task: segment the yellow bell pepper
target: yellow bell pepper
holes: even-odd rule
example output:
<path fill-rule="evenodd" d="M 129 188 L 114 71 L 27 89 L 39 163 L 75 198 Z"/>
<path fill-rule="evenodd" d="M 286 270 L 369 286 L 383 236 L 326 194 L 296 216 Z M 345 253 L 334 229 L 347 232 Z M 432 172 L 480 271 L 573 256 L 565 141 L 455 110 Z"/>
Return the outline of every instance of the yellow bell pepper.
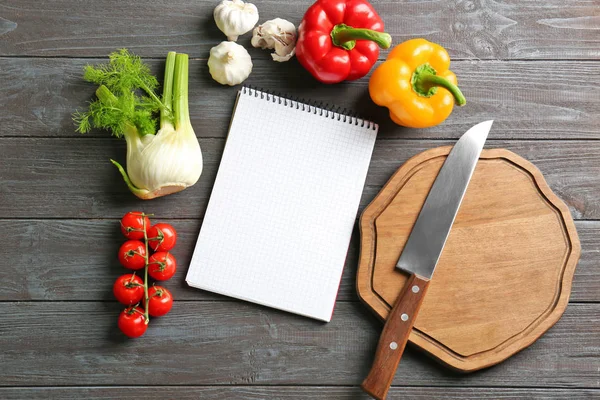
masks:
<path fill-rule="evenodd" d="M 466 103 L 465 98 L 457 86 L 457 80 L 455 74 L 449 70 L 450 59 L 446 50 L 439 45 L 423 39 L 412 39 L 398 45 L 389 54 L 386 61 L 379 66 L 373 73 L 369 82 L 369 90 L 371 98 L 378 105 L 388 107 L 391 119 L 396 123 L 403 126 L 417 128 L 424 128 L 437 125 L 444 121 L 451 113 L 455 102 L 460 106 Z"/>

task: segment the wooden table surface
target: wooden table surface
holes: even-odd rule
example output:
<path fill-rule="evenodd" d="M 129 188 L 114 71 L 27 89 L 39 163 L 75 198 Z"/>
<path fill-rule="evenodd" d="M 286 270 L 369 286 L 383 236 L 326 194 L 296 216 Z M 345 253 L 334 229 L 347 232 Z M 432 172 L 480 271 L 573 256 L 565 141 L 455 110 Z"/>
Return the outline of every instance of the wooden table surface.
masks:
<path fill-rule="evenodd" d="M 0 235 L 3 243 L 0 260 L 0 399 L 34 398 L 259 399 L 366 399 L 358 387 L 371 362 L 381 325 L 358 301 L 354 286 L 358 253 L 358 233 L 354 234 L 332 322 L 326 324 L 186 287 L 184 278 L 218 167 L 237 88 L 222 87 L 211 80 L 206 64 L 209 49 L 224 39 L 211 18 L 216 1 L 166 0 L 144 1 L 105 0 L 79 1 L 0 0 Z M 600 3 L 596 0 L 527 0 L 401 1 L 374 1 L 395 43 L 421 36 L 446 46 L 468 103 L 438 127 L 419 131 L 393 126 L 384 111 L 370 103 L 366 79 L 330 86 L 319 84 L 294 61 L 274 64 L 267 51 L 250 50 L 255 66 L 247 84 L 353 110 L 382 124 L 361 203 L 362 210 L 401 163 L 422 150 L 453 143 L 469 126 L 486 119 L 496 120 L 486 147 L 505 147 L 530 160 L 543 172 L 551 188 L 570 207 L 583 246 L 575 278 L 570 303 L 562 319 L 533 345 L 497 366 L 466 376 L 449 371 L 413 348 L 407 349 L 396 376 L 390 398 L 432 399 L 531 398 L 571 399 L 600 398 Z M 109 158 L 125 162 L 125 143 L 99 131 L 83 136 L 75 133 L 70 114 L 91 99 L 95 87 L 82 81 L 82 65 L 103 61 L 110 52 L 123 46 L 144 57 L 158 75 L 169 50 L 190 53 L 190 114 L 204 154 L 204 172 L 197 185 L 179 194 L 147 202 L 138 201 L 128 190 Z M 175 225 L 181 238 L 175 252 L 181 267 L 168 285 L 177 300 L 169 316 L 155 320 L 142 340 L 126 340 L 115 325 L 121 306 L 112 299 L 111 284 L 122 271 L 115 256 L 121 239 L 117 218 L 131 209 L 141 209 Z M 256 1 L 262 21 L 280 16 L 298 24 L 310 1 Z M 249 48 L 249 34 L 240 39 Z"/>

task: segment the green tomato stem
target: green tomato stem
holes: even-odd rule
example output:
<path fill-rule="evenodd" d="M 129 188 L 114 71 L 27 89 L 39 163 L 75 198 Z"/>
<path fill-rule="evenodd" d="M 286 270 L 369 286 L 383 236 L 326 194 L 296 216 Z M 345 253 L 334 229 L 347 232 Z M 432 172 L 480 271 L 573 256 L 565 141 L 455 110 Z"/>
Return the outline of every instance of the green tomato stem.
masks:
<path fill-rule="evenodd" d="M 180 131 L 180 128 L 185 128 L 191 125 L 189 114 L 188 95 L 188 55 L 179 53 L 175 57 L 174 77 L 173 88 L 173 105 L 175 129 Z"/>
<path fill-rule="evenodd" d="M 174 76 L 176 53 L 174 52 L 169 52 L 166 59 L 164 76 L 163 87 L 163 92 L 162 99 L 166 109 L 162 108 L 160 112 L 160 126 L 162 129 L 165 125 L 173 123 L 173 114 L 171 111 L 173 108 L 173 94 Z"/>
<path fill-rule="evenodd" d="M 146 229 L 146 214 L 142 213 L 143 228 L 144 236 L 145 250 L 146 250 L 145 254 L 144 281 L 144 300 L 145 305 L 144 310 L 145 322 L 146 326 L 149 322 L 149 312 L 148 308 L 149 304 L 148 287 L 148 263 L 149 259 L 148 254 L 149 253 L 147 232 Z"/>

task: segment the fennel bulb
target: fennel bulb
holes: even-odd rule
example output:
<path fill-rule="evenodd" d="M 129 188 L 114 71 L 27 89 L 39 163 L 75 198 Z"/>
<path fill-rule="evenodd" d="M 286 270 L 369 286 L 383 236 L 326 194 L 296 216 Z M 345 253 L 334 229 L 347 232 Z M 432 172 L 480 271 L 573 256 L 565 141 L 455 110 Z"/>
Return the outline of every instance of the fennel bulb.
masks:
<path fill-rule="evenodd" d="M 188 55 L 169 52 L 166 61 L 162 99 L 157 97 L 153 90 L 158 84 L 147 68 L 138 57 L 132 55 L 125 50 L 111 54 L 111 61 L 107 66 L 94 67 L 86 66 L 85 79 L 101 85 L 96 92 L 98 99 L 90 104 L 89 110 L 85 113 L 77 113 L 74 118 L 77 123 L 79 132 L 87 132 L 93 127 L 111 129 L 116 137 L 124 136 L 127 143 L 127 171 L 116 161 L 110 160 L 119 170 L 132 193 L 142 199 L 150 199 L 178 192 L 196 183 L 201 175 L 203 162 L 200 146 L 190 122 L 188 102 Z M 160 111 L 160 129 L 156 131 L 157 119 L 153 116 Z M 138 96 L 136 89 L 142 89 L 148 96 Z"/>

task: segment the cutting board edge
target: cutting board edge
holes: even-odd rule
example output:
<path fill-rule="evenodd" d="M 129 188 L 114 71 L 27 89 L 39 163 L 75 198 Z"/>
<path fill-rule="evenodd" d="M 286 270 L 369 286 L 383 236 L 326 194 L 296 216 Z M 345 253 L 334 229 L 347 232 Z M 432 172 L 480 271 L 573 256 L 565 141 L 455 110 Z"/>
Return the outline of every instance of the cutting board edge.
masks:
<path fill-rule="evenodd" d="M 558 321 L 565 311 L 570 295 L 574 272 L 581 253 L 581 247 L 573 219 L 567 206 L 550 188 L 540 170 L 527 160 L 506 149 L 485 149 L 479 158 L 503 158 L 525 170 L 532 176 L 535 184 L 547 201 L 558 210 L 570 245 L 570 251 L 562 271 L 558 297 L 555 299 L 554 306 L 544 319 L 532 327 L 530 326 L 518 334 L 511 337 L 495 348 L 469 356 L 460 355 L 416 329 L 410 334 L 409 341 L 438 361 L 450 368 L 464 373 L 473 372 L 497 364 L 531 345 Z M 376 234 L 375 227 L 375 220 L 394 198 L 401 188 L 402 178 L 408 175 L 411 170 L 423 162 L 436 157 L 447 155 L 453 146 L 443 146 L 422 152 L 409 159 L 394 173 L 379 193 L 364 210 L 360 218 L 359 229 L 361 240 L 356 286 L 359 298 L 380 320 L 384 321 L 391 308 L 386 301 L 373 291 L 372 272 L 375 263 Z M 395 186 L 399 188 L 391 194 L 384 196 L 386 189 Z"/>

